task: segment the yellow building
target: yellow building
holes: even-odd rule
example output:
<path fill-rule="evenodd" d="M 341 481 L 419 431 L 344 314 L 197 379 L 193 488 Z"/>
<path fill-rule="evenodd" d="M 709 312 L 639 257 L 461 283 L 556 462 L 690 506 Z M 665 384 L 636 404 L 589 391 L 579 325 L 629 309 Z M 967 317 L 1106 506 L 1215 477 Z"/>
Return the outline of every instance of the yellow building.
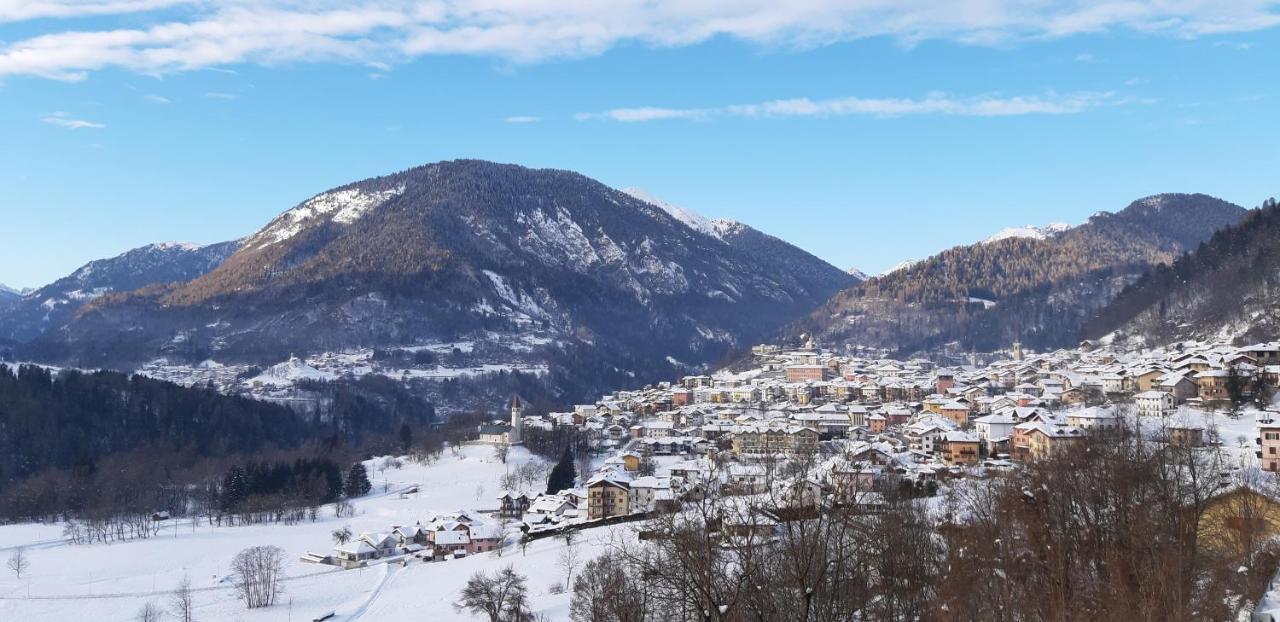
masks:
<path fill-rule="evenodd" d="M 624 516 L 630 513 L 629 501 L 630 497 L 630 486 L 629 482 L 613 477 L 609 474 L 597 476 L 588 482 L 586 486 L 588 493 L 588 520 L 595 520 L 617 516 Z"/>
<path fill-rule="evenodd" d="M 1280 533 L 1280 500 L 1250 487 L 1241 486 L 1219 494 L 1209 501 L 1200 519 L 1198 527 L 1200 541 L 1210 548 L 1217 547 L 1234 552 L 1250 552 L 1266 540 Z"/>

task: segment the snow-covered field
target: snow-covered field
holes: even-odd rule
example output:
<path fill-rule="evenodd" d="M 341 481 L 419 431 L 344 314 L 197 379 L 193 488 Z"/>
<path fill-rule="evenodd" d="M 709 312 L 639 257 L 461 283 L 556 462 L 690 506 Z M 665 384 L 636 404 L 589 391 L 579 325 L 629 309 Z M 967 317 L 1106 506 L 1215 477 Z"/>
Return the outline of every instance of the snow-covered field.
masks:
<path fill-rule="evenodd" d="M 448 453 L 430 466 L 405 461 L 402 468 L 380 470 L 381 460 L 367 462 L 375 491 L 355 502 L 356 516 L 339 519 L 326 507 L 317 523 L 231 527 L 192 526 L 180 521 L 154 539 L 111 544 L 73 545 L 61 540 L 61 525 L 0 525 L 0 557 L 8 557 L 10 549 L 24 546 L 32 565 L 19 581 L 10 572 L 0 576 L 0 621 L 55 622 L 90 620 L 130 621 L 147 601 L 167 607 L 168 592 L 187 574 L 194 583 L 197 621 L 305 621 L 330 610 L 338 612 L 335 621 L 395 622 L 472 619 L 451 607 L 466 580 L 477 570 L 493 571 L 510 564 L 527 577 L 535 610 L 555 620 L 568 619 L 569 593 L 550 594 L 552 586 L 565 580 L 557 562 L 562 544 L 557 537 L 532 542 L 523 553 L 513 539 L 501 557 L 488 553 L 457 560 L 372 566 L 361 570 L 342 570 L 298 560 L 306 552 L 328 553 L 333 544 L 329 533 L 349 524 L 354 533 L 388 531 L 394 526 L 426 522 L 437 512 L 495 509 L 499 478 L 506 468 L 537 459 L 519 447 L 512 448 L 507 467 L 497 461 L 488 445 L 465 446 L 458 457 Z M 230 561 L 241 549 L 257 545 L 276 545 L 286 550 L 285 594 L 274 607 L 247 611 L 235 594 L 228 577 Z M 626 528 L 583 530 L 579 545 L 583 561 L 598 554 L 611 537 L 628 537 Z M 420 491 L 403 499 L 397 491 L 417 483 Z"/>

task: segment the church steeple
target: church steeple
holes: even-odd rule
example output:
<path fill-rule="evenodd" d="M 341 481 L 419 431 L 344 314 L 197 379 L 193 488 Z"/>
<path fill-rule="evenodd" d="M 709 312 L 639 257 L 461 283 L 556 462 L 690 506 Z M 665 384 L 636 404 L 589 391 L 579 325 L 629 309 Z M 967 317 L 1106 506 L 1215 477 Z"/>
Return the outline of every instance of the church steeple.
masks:
<path fill-rule="evenodd" d="M 510 408 L 511 415 L 510 428 L 508 436 L 508 442 L 513 445 L 522 443 L 523 411 L 523 406 L 518 396 L 513 396 L 511 401 Z"/>

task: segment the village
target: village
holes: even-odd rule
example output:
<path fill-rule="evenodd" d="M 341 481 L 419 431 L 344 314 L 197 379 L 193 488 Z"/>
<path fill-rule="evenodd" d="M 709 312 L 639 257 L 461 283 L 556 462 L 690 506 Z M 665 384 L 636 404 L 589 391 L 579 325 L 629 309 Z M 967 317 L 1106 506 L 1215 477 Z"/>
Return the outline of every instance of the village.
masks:
<path fill-rule="evenodd" d="M 411 526 L 388 525 L 385 532 L 364 533 L 337 544 L 330 555 L 312 554 L 304 560 L 353 568 L 381 561 L 454 559 L 503 548 L 509 539 L 524 541 L 558 533 L 645 519 L 714 493 L 748 500 L 771 499 L 772 508 L 752 510 L 747 528 L 767 531 L 777 520 L 777 499 L 791 507 L 842 507 L 875 512 L 887 491 L 907 491 L 918 498 L 935 496 L 946 482 L 1010 471 L 1082 446 L 1088 439 L 1129 427 L 1151 442 L 1219 454 L 1224 484 L 1237 472 L 1280 470 L 1280 418 L 1272 414 L 1271 400 L 1280 382 L 1280 343 L 1238 346 L 1188 342 L 1160 350 L 1125 352 L 1086 344 L 1078 349 L 1026 354 L 1017 343 L 990 364 L 941 367 L 923 359 L 905 361 L 845 355 L 817 348 L 811 341 L 796 349 L 760 344 L 742 370 L 692 376 L 635 391 L 618 391 L 569 411 L 533 415 L 514 397 L 506 417 L 481 425 L 472 442 L 502 452 L 532 435 L 571 431 L 592 449 L 591 471 L 579 472 L 573 487 L 543 492 L 541 479 L 492 496 L 489 510 L 449 512 L 429 517 Z"/>

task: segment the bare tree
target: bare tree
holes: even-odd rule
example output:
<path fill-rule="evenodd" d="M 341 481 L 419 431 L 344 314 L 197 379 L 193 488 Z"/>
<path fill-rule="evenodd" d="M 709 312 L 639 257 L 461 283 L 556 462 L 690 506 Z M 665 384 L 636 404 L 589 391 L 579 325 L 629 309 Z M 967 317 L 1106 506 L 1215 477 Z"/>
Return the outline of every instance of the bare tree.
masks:
<path fill-rule="evenodd" d="M 584 481 L 590 478 L 593 468 L 593 458 L 590 451 L 586 448 L 582 448 L 577 452 L 576 459 L 576 467 L 578 472 L 578 476 Z"/>
<path fill-rule="evenodd" d="M 255 546 L 243 550 L 233 559 L 232 566 L 235 577 L 235 586 L 239 595 L 249 609 L 271 606 L 282 590 L 280 583 L 283 570 L 283 550 L 275 546 Z"/>
<path fill-rule="evenodd" d="M 339 529 L 333 531 L 331 535 L 335 543 L 340 545 L 349 542 L 353 536 L 353 532 L 348 524 Z"/>
<path fill-rule="evenodd" d="M 507 462 L 510 449 L 510 444 L 505 442 L 494 444 L 494 455 L 504 464 L 508 463 Z"/>
<path fill-rule="evenodd" d="M 185 575 L 184 576 L 172 593 L 170 597 L 170 613 L 180 622 L 194 622 L 194 601 L 190 577 Z"/>
<path fill-rule="evenodd" d="M 573 575 L 580 561 L 580 555 L 577 546 L 577 533 L 571 529 L 566 529 L 560 536 L 564 545 L 560 552 L 558 562 L 561 568 L 566 572 L 565 589 L 572 589 L 573 585 L 572 581 Z"/>
<path fill-rule="evenodd" d="M 457 611 L 467 611 L 474 615 L 482 616 L 490 622 L 522 622 L 529 619 L 527 586 L 526 577 L 515 572 L 512 566 L 508 566 L 493 575 L 481 571 L 476 573 L 468 580 L 461 593 L 459 600 L 454 606 Z"/>
<path fill-rule="evenodd" d="M 148 602 L 138 611 L 134 618 L 135 622 L 158 622 L 162 619 L 163 613 L 160 607 L 153 603 Z"/>
<path fill-rule="evenodd" d="M 7 568 L 14 573 L 17 578 L 21 578 L 22 574 L 30 568 L 30 560 L 27 556 L 24 548 L 18 548 L 13 550 L 8 559 L 6 565 Z"/>

